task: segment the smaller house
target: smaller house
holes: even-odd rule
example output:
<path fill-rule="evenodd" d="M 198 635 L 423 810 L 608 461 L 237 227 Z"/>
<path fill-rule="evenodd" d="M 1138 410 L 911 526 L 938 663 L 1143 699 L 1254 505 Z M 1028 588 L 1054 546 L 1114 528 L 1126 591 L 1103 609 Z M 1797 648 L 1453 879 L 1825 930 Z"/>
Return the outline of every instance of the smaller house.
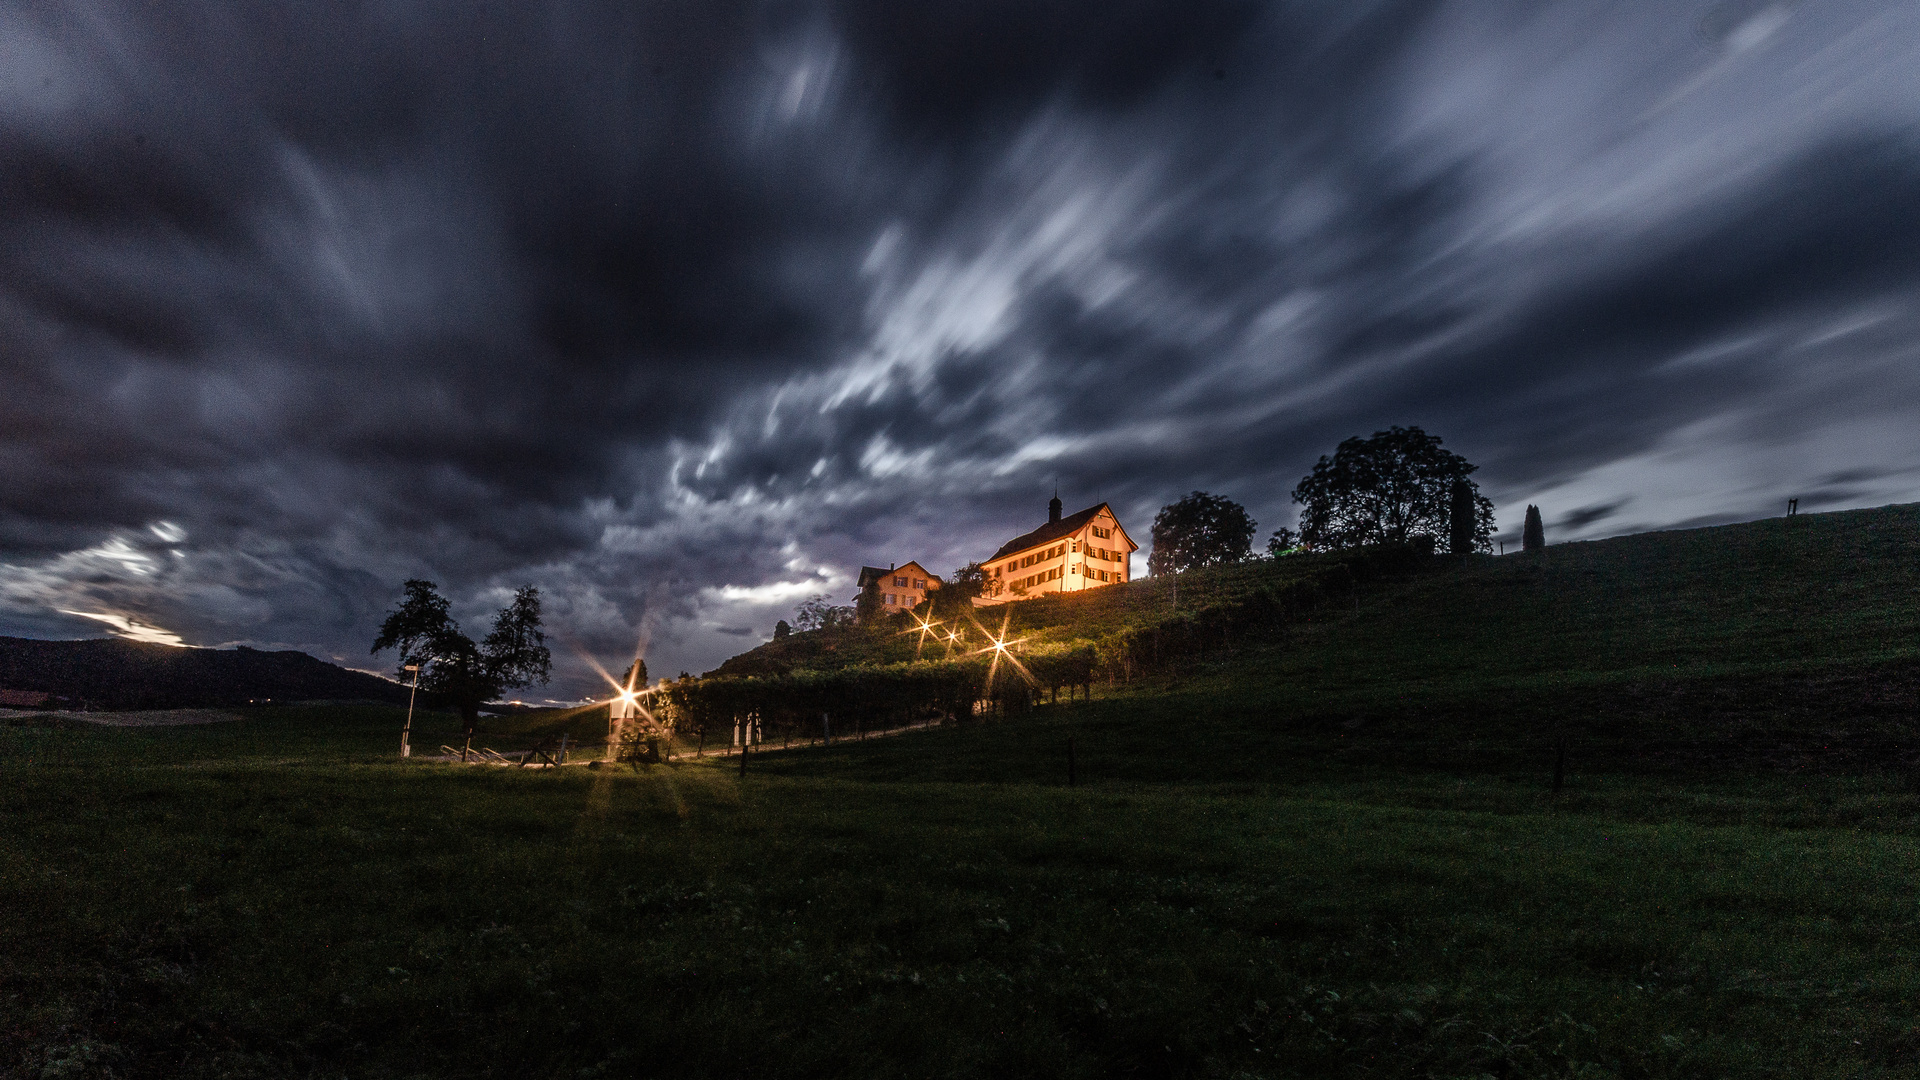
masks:
<path fill-rule="evenodd" d="M 870 610 L 880 614 L 889 614 L 912 609 L 941 587 L 941 581 L 918 563 L 910 561 L 906 564 L 886 568 L 862 567 L 858 581 L 863 596 L 873 596 Z M 856 605 L 860 605 L 860 598 L 856 597 Z"/>

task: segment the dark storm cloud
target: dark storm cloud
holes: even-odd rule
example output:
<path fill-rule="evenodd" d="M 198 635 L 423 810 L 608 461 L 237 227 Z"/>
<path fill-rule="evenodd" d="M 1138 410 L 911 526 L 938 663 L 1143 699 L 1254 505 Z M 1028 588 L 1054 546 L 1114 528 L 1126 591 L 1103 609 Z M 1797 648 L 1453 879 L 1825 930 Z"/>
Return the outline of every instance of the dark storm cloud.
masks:
<path fill-rule="evenodd" d="M 1223 79 L 1242 39 L 1257 26 L 1262 4 L 1213 0 L 1174 7 L 1145 0 L 1130 0 L 1097 6 L 1029 4 L 1008 0 L 908 8 L 871 0 L 836 5 L 834 20 L 870 73 L 887 116 L 902 127 L 938 139 L 962 139 L 984 132 L 1003 132 L 1041 104 L 1056 101 L 1075 107 L 1114 111 L 1135 107 L 1170 82 L 1200 78 Z"/>
<path fill-rule="evenodd" d="M 573 650 L 612 659 L 644 641 L 660 672 L 708 667 L 814 593 L 846 601 L 859 564 L 917 559 L 944 571 L 1035 525 L 1055 482 L 1071 509 L 1110 500 L 1142 540 L 1155 508 L 1197 486 L 1245 501 L 1268 530 L 1291 520 L 1286 493 L 1343 436 L 1418 422 L 1482 465 L 1479 481 L 1502 505 L 1541 502 L 1558 538 L 1771 511 L 1782 492 L 1833 506 L 1920 494 L 1912 416 L 1920 158 L 1910 12 L 1868 5 L 1530 6 L 1523 12 L 1453 5 L 704 3 L 291 7 L 77 4 L 0 5 L 0 632 L 63 634 L 142 624 L 200 643 L 287 643 L 356 662 L 404 577 L 440 580 L 474 629 L 524 581 L 540 585 L 564 650 L 564 693 L 589 688 Z"/>
<path fill-rule="evenodd" d="M 1555 524 L 1559 528 L 1572 531 L 1578 531 L 1596 522 L 1615 516 L 1624 504 L 1620 502 L 1581 507 L 1567 513 Z"/>

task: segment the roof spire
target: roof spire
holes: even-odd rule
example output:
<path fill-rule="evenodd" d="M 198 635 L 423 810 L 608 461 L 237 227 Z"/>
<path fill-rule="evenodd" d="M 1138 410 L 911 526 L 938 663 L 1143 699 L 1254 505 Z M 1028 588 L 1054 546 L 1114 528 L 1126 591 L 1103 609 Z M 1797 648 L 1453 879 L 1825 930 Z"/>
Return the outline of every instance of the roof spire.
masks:
<path fill-rule="evenodd" d="M 1054 497 L 1049 501 L 1049 524 L 1058 523 L 1061 519 L 1062 505 L 1061 501 L 1058 497 L 1056 484 Z"/>

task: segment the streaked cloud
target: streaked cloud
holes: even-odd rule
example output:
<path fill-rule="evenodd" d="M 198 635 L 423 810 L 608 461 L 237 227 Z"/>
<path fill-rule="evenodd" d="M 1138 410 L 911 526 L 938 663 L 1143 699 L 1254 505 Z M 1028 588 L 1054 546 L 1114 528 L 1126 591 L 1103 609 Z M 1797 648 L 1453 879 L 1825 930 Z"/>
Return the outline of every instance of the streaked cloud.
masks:
<path fill-rule="evenodd" d="M 1920 8 L 1872 3 L 1480 4 L 822 4 L 247 11 L 187 0 L 0 10 L 0 606 L 0 632 L 63 636 L 99 630 L 300 649 L 363 666 L 374 629 L 408 576 L 440 581 L 464 622 L 482 627 L 514 585 L 537 583 L 566 642 L 556 697 L 590 690 L 643 643 L 656 675 L 713 667 L 816 592 L 846 601 L 857 566 L 914 560 L 947 571 L 1038 523 L 1056 483 L 1070 509 L 1108 500 L 1142 539 L 1157 507 L 1196 487 L 1243 501 L 1266 529 L 1292 522 L 1287 492 L 1341 437 L 1417 422 L 1472 459 L 1508 530 L 1537 502 L 1556 540 L 1771 513 L 1796 495 L 1808 509 L 1920 499 L 1914 305 L 1920 259 Z"/>

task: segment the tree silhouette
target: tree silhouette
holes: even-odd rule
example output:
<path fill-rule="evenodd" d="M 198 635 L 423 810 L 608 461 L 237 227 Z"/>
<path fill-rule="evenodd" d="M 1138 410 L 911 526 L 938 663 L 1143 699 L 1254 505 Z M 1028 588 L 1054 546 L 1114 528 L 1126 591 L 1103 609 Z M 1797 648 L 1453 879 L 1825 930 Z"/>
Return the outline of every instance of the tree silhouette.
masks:
<path fill-rule="evenodd" d="M 1546 546 L 1543 523 L 1538 507 L 1530 504 L 1527 508 L 1523 530 L 1523 539 L 1522 546 L 1524 551 L 1542 550 Z"/>
<path fill-rule="evenodd" d="M 1268 558 L 1277 558 L 1295 552 L 1299 545 L 1299 538 L 1293 529 L 1283 527 L 1273 532 L 1269 538 L 1266 546 Z"/>
<path fill-rule="evenodd" d="M 1148 564 L 1149 574 L 1175 573 L 1202 566 L 1244 561 L 1251 557 L 1251 544 L 1256 524 L 1238 503 L 1197 490 L 1177 502 L 1161 508 L 1152 525 L 1152 550 Z"/>
<path fill-rule="evenodd" d="M 419 688 L 445 696 L 461 713 L 465 732 L 471 737 L 481 705 L 500 696 L 504 690 L 549 681 L 551 660 L 541 625 L 539 590 L 531 585 L 518 589 L 512 602 L 496 615 L 492 630 L 479 645 L 462 632 L 450 613 L 450 604 L 433 582 L 416 579 L 405 582 L 403 603 L 387 616 L 371 651 L 375 654 L 396 647 L 400 667 L 419 664 Z"/>
<path fill-rule="evenodd" d="M 978 562 L 971 562 L 953 571 L 929 597 L 932 615 L 942 619 L 960 616 L 973 610 L 972 598 L 998 594 L 999 582 L 991 578 L 987 569 Z"/>
<path fill-rule="evenodd" d="M 1464 477 L 1456 477 L 1451 484 L 1449 512 L 1449 551 L 1458 555 L 1471 554 L 1476 550 L 1475 529 L 1477 518 L 1473 487 Z"/>
<path fill-rule="evenodd" d="M 1450 538 L 1455 480 L 1466 484 L 1473 513 L 1460 515 L 1471 524 L 1470 543 L 1453 550 L 1490 551 L 1494 508 L 1469 477 L 1478 468 L 1442 446 L 1442 440 L 1416 427 L 1394 427 L 1365 439 L 1355 436 L 1340 443 L 1331 459 L 1324 455 L 1291 495 L 1301 505 L 1300 530 L 1302 543 L 1314 548 L 1345 548 L 1371 544 L 1412 542 L 1415 537 Z"/>

